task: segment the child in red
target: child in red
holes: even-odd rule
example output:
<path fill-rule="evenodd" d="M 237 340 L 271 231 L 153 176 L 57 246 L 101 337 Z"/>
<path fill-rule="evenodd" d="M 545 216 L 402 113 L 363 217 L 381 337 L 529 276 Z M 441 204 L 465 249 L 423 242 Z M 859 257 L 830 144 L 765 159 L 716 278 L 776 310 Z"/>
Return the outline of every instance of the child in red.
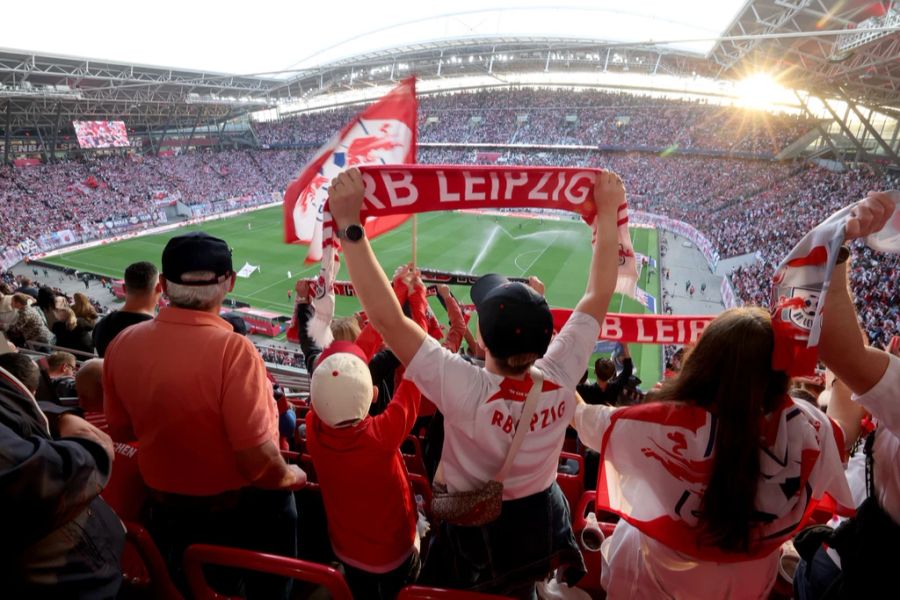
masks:
<path fill-rule="evenodd" d="M 401 588 L 415 581 L 420 569 L 416 503 L 399 448 L 416 421 L 420 394 L 414 384 L 405 380 L 397 387 L 393 398 L 384 412 L 374 417 L 368 416 L 369 406 L 379 391 L 372 384 L 365 353 L 353 342 L 333 342 L 320 357 L 312 377 L 311 388 L 312 409 L 307 416 L 307 446 L 317 473 L 328 520 L 329 535 L 336 555 L 343 562 L 348 583 L 356 598 L 394 598 Z M 425 290 L 419 285 L 410 296 L 410 303 L 416 322 L 424 323 Z"/>

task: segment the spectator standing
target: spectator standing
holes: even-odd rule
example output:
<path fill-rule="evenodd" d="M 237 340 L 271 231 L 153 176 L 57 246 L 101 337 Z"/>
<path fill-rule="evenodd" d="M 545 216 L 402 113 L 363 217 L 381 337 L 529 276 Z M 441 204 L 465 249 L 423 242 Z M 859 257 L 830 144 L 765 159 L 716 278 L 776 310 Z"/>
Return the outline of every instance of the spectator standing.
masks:
<path fill-rule="evenodd" d="M 56 345 L 72 350 L 93 354 L 94 350 L 93 343 L 91 337 L 92 327 L 87 326 L 85 321 L 77 318 L 73 310 L 69 308 L 57 310 L 61 319 L 55 322 L 53 326 L 53 332 L 56 337 Z"/>
<path fill-rule="evenodd" d="M 771 367 L 775 338 L 769 314 L 758 308 L 738 308 L 723 312 L 706 327 L 675 378 L 665 381 L 648 404 L 618 408 L 580 403 L 575 414 L 575 426 L 584 445 L 601 453 L 601 465 L 611 464 L 612 470 L 601 469 L 597 488 L 623 501 L 606 509 L 620 510 L 624 514 L 603 552 L 604 564 L 601 582 L 610 598 L 766 598 L 777 576 L 780 545 L 801 525 L 808 508 L 828 493 L 842 506 L 852 505 L 841 461 L 840 436 L 826 416 L 810 404 L 787 397 L 788 375 Z"/>
<path fill-rule="evenodd" d="M 830 590 L 838 597 L 877 597 L 885 594 L 881 576 L 894 568 L 897 542 L 900 531 L 900 391 L 900 357 L 867 345 L 849 290 L 849 264 L 838 260 L 825 301 L 823 326 L 819 346 L 821 360 L 853 394 L 850 404 L 833 411 L 831 404 L 839 402 L 834 392 L 828 408 L 849 435 L 848 446 L 856 437 L 849 432 L 859 432 L 860 415 L 867 411 L 877 424 L 867 440 L 866 491 L 855 517 L 847 523 L 842 536 L 840 527 L 835 540 L 828 540 L 829 549 L 820 547 L 814 556 L 800 562 L 794 580 L 796 595 L 802 600 L 825 597 L 825 590 Z M 881 231 L 893 210 L 900 191 L 872 193 L 856 206 L 846 227 L 847 241 Z"/>
<path fill-rule="evenodd" d="M 0 478 L 0 528 L 3 532 L 3 541 L 0 545 L 0 572 L 5 596 L 12 598 L 64 598 L 91 600 L 116 598 L 121 582 L 120 562 L 126 533 L 117 516 L 99 496 L 109 479 L 113 457 L 112 443 L 108 436 L 68 410 L 36 403 L 31 394 L 5 371 L 0 369 Z"/>
<path fill-rule="evenodd" d="M 599 333 L 616 280 L 616 211 L 624 199 L 624 185 L 614 173 L 599 174 L 594 190 L 596 240 L 586 293 L 562 331 L 551 341 L 553 322 L 547 302 L 531 288 L 495 275 L 483 276 L 472 289 L 487 359 L 483 370 L 444 348 L 404 314 L 363 233 L 360 216 L 364 190 L 360 173 L 352 168 L 335 178 L 329 190 L 329 199 L 353 285 L 370 321 L 406 369 L 405 375 L 444 413 L 445 442 L 438 479 L 450 492 L 471 491 L 497 476 L 509 450 L 524 400 L 533 384 L 529 371 L 534 365 L 545 375 L 536 411 L 542 416 L 527 434 L 504 483 L 502 512 L 497 520 L 477 528 L 444 523 L 432 548 L 423 577 L 429 583 L 532 598 L 536 581 L 543 580 L 557 563 L 571 584 L 584 574 L 584 565 L 573 536 L 567 502 L 555 481 L 558 457 L 572 410 L 571 397 Z"/>
<path fill-rule="evenodd" d="M 603 404 L 613 406 L 618 404 L 619 396 L 625 388 L 633 374 L 634 367 L 628 344 L 624 342 L 622 351 L 623 365 L 622 372 L 617 375 L 614 362 L 606 357 L 595 360 L 595 366 L 596 384 L 580 384 L 576 389 L 587 404 Z"/>
<path fill-rule="evenodd" d="M 160 282 L 172 305 L 162 308 L 156 318 L 122 330 L 107 348 L 103 368 L 104 408 L 112 437 L 121 442 L 138 441 L 140 472 L 151 491 L 149 528 L 177 581 L 183 586 L 181 559 L 184 548 L 193 543 L 224 544 L 291 557 L 296 555 L 296 509 L 292 492 L 306 484 L 304 471 L 283 461 L 278 449 L 277 411 L 262 359 L 251 342 L 233 331 L 232 326 L 219 316 L 222 302 L 235 283 L 231 252 L 226 242 L 199 231 L 171 238 L 163 250 Z M 281 578 L 248 574 L 244 578 L 248 598 L 283 598 L 289 593 L 290 585 Z M 238 583 L 232 579 L 221 583 L 231 588 Z"/>
<path fill-rule="evenodd" d="M 117 334 L 128 327 L 153 318 L 162 292 L 157 269 L 152 263 L 143 261 L 131 264 L 125 269 L 124 278 L 125 302 L 122 308 L 103 317 L 96 325 L 92 333 L 93 341 L 99 357 L 103 358 L 107 347 Z"/>

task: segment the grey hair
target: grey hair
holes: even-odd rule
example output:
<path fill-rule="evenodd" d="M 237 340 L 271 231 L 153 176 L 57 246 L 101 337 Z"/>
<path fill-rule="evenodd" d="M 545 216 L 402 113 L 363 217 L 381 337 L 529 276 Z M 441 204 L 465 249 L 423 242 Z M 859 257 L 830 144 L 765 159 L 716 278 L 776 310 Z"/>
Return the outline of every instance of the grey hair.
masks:
<path fill-rule="evenodd" d="M 167 282 L 167 296 L 174 307 L 198 310 L 208 310 L 220 306 L 229 291 L 231 277 L 226 277 L 222 282 L 215 284 L 192 286 Z M 215 273 L 208 271 L 194 271 L 182 274 L 181 279 L 188 282 L 209 280 L 215 277 Z"/>

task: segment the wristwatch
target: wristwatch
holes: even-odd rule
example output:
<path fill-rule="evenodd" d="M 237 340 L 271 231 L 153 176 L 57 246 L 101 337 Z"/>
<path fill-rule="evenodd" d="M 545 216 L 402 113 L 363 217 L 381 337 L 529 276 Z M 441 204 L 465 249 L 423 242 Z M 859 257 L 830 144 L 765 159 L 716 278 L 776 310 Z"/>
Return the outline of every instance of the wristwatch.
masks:
<path fill-rule="evenodd" d="M 352 224 L 342 229 L 337 229 L 336 234 L 338 239 L 352 242 L 356 242 L 362 239 L 365 235 L 365 230 L 360 224 Z"/>

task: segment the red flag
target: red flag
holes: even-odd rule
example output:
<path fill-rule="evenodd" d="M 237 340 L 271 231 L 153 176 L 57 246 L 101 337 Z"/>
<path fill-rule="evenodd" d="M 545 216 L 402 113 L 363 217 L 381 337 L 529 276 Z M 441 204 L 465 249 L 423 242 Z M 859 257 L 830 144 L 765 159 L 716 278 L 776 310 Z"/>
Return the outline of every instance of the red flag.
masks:
<path fill-rule="evenodd" d="M 284 200 L 285 242 L 310 244 L 306 262 L 316 262 L 322 259 L 323 236 L 322 231 L 324 206 L 330 181 L 345 168 L 379 164 L 414 163 L 416 156 L 416 135 L 417 101 L 415 93 L 415 77 L 403 81 L 382 99 L 363 110 L 318 152 L 286 190 Z"/>

